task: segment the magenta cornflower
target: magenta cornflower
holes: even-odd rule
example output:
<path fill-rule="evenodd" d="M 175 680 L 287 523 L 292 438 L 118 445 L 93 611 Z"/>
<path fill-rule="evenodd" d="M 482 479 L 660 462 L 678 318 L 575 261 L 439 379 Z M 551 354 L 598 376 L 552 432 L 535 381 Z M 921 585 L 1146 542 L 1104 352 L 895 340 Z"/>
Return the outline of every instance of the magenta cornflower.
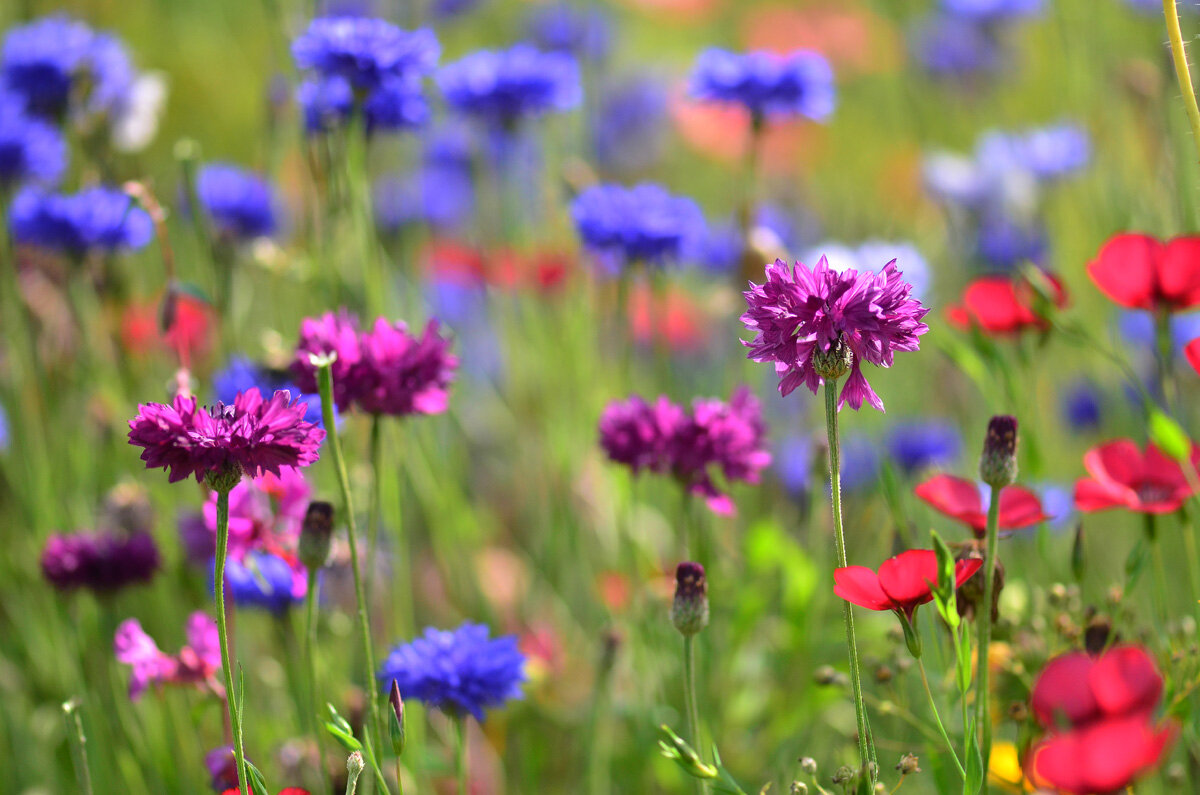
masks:
<path fill-rule="evenodd" d="M 276 391 L 269 400 L 264 400 L 257 387 L 237 395 L 233 405 L 200 406 L 194 397 L 176 396 L 172 404 L 142 404 L 138 416 L 130 421 L 129 442 L 144 449 L 141 457 L 148 467 L 169 469 L 169 480 L 174 483 L 193 475 L 202 482 L 206 476 L 244 472 L 256 477 L 268 473 L 278 476 L 282 467 L 305 467 L 316 461 L 326 431 L 303 419 L 309 407 L 285 390 Z"/>
<path fill-rule="evenodd" d="M 608 405 L 599 423 L 600 443 L 610 460 L 627 465 L 636 473 L 645 470 L 671 475 L 692 493 L 704 498 L 708 507 L 716 513 L 731 514 L 736 511 L 732 500 L 717 487 L 714 475 L 718 471 L 726 481 L 757 482 L 760 473 L 770 462 L 771 456 L 764 446 L 765 427 L 758 401 L 746 387 L 740 387 L 728 403 L 713 399 L 696 400 L 690 412 L 662 397 L 651 405 L 638 396 Z"/>
<path fill-rule="evenodd" d="M 305 318 L 301 325 L 295 360 L 292 366 L 292 372 L 299 388 L 307 394 L 318 394 L 317 369 L 310 360 L 310 355 L 337 354 L 331 366 L 334 402 L 340 412 L 348 411 L 356 396 L 352 374 L 361 359 L 360 336 L 357 318 L 343 310 L 337 313 L 328 313 L 318 318 Z"/>
<path fill-rule="evenodd" d="M 867 381 L 860 367 L 863 361 L 882 367 L 891 367 L 895 351 L 916 351 L 919 347 L 918 337 L 929 330 L 922 320 L 929 310 L 911 295 L 912 285 L 904 280 L 893 259 L 877 273 L 849 268 L 839 272 L 831 267 L 823 256 L 812 270 L 798 261 L 791 269 L 781 259 L 767 266 L 765 284 L 751 284 L 745 295 L 749 309 L 740 319 L 757 336 L 745 345 L 751 349 L 748 357 L 757 362 L 773 362 L 780 377 L 779 392 L 785 396 L 803 383 L 815 394 L 823 379 L 814 366 L 814 356 L 849 353 L 849 374 L 839 396 L 838 409 L 847 403 L 857 411 L 864 402 L 883 412 L 883 403 Z"/>
<path fill-rule="evenodd" d="M 54 534 L 48 538 L 42 552 L 41 566 L 44 577 L 60 591 L 69 591 L 85 588 L 99 594 L 111 594 L 128 586 L 148 583 L 160 566 L 160 554 L 152 536 L 146 532 L 136 532 L 129 535 L 103 532 L 94 533 Z"/>
<path fill-rule="evenodd" d="M 203 612 L 195 612 L 189 617 L 186 627 L 187 644 L 177 654 L 171 655 L 162 652 L 136 619 L 128 619 L 118 626 L 114 639 L 114 649 L 117 661 L 132 666 L 129 693 L 131 699 L 137 699 L 148 686 L 166 684 L 195 685 L 222 696 L 224 691 L 216 680 L 216 672 L 221 669 L 218 629 L 213 619 Z"/>

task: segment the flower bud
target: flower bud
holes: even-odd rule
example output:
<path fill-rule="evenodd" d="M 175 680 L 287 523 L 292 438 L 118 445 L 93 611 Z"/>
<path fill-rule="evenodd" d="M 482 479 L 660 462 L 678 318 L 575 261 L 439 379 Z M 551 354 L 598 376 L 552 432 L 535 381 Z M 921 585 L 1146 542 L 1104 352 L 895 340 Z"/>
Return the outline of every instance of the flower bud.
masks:
<path fill-rule="evenodd" d="M 906 753 L 900 759 L 895 768 L 902 776 L 906 776 L 915 773 L 921 772 L 919 765 L 919 761 L 917 756 L 911 753 Z"/>
<path fill-rule="evenodd" d="M 707 597 L 707 589 L 704 569 L 701 564 L 693 562 L 683 562 L 678 565 L 676 572 L 676 589 L 670 615 L 673 623 L 677 630 L 686 637 L 698 634 L 709 622 L 709 607 Z"/>
<path fill-rule="evenodd" d="M 1084 645 L 1087 652 L 1094 656 L 1098 655 L 1109 645 L 1109 641 L 1112 630 L 1112 624 L 1111 619 L 1101 613 L 1089 618 L 1084 633 Z"/>
<path fill-rule="evenodd" d="M 300 560 L 309 571 L 316 571 L 324 566 L 329 556 L 333 527 L 333 508 L 329 502 L 312 501 L 308 506 L 302 526 L 298 544 L 297 554 Z"/>
<path fill-rule="evenodd" d="M 389 731 L 392 747 L 396 756 L 402 756 L 406 741 L 406 728 L 403 702 L 397 681 L 393 678 L 388 700 L 391 708 L 391 714 L 389 720 Z"/>
<path fill-rule="evenodd" d="M 790 787 L 790 791 L 791 795 L 808 795 L 808 786 L 803 782 L 797 781 L 793 781 Z"/>
<path fill-rule="evenodd" d="M 1017 477 L 1017 419 L 1006 414 L 992 417 L 989 423 L 979 466 L 981 480 L 994 489 L 1000 489 L 1014 483 Z"/>
<path fill-rule="evenodd" d="M 357 781 L 365 766 L 364 758 L 360 751 L 354 751 L 348 756 L 347 761 L 348 783 L 346 791 L 349 793 L 354 793 L 356 789 Z"/>
<path fill-rule="evenodd" d="M 220 469 L 208 471 L 205 475 L 205 483 L 209 488 L 218 493 L 229 493 L 241 480 L 243 473 L 241 465 L 235 462 L 229 462 Z"/>
<path fill-rule="evenodd" d="M 855 777 L 855 770 L 846 764 L 836 769 L 831 779 L 832 783 L 840 786 L 850 783 Z"/>
<path fill-rule="evenodd" d="M 816 760 L 813 758 L 808 756 L 800 758 L 799 763 L 800 767 L 803 772 L 810 776 L 815 776 L 818 771 L 818 766 Z"/>
<path fill-rule="evenodd" d="M 837 379 L 847 374 L 850 370 L 853 363 L 853 354 L 850 348 L 840 336 L 838 341 L 827 350 L 823 351 L 818 348 L 812 353 L 812 365 L 817 374 L 827 380 Z"/>

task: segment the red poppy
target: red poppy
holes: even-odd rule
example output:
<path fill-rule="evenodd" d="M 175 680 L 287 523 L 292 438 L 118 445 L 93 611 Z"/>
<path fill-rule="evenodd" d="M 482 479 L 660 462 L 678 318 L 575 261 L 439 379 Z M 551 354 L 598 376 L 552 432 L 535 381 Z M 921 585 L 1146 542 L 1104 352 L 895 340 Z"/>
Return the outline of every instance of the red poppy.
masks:
<path fill-rule="evenodd" d="M 1083 795 L 1118 792 L 1157 764 L 1176 733 L 1173 725 L 1155 726 L 1151 718 L 1162 697 L 1163 680 L 1151 658 L 1142 648 L 1133 646 L 1115 646 L 1096 659 L 1082 652 L 1073 652 L 1050 660 L 1034 684 L 1030 704 L 1035 717 L 1049 732 L 1030 752 L 1027 763 L 1031 780 L 1038 786 Z"/>
<path fill-rule="evenodd" d="M 1200 305 L 1200 236 L 1177 237 L 1166 243 L 1148 235 L 1127 233 L 1114 236 L 1101 248 L 1096 258 L 1087 266 L 1088 274 L 1102 292 L 1119 305 L 1136 309 L 1177 311 Z"/>
<path fill-rule="evenodd" d="M 309 791 L 298 787 L 287 787 L 280 791 L 279 795 L 310 795 Z M 239 795 L 239 790 L 235 787 L 224 791 L 221 795 Z"/>
<path fill-rule="evenodd" d="M 969 525 L 976 536 L 982 538 L 986 532 L 987 507 L 984 502 L 979 486 L 973 481 L 945 474 L 939 474 L 917 485 L 913 491 L 916 495 L 941 513 Z M 1032 492 L 1020 486 L 1008 486 L 1001 490 L 998 518 L 998 527 L 1001 535 L 1006 535 L 1015 530 L 1037 524 L 1051 518 L 1043 509 L 1040 499 Z"/>
<path fill-rule="evenodd" d="M 1143 454 L 1134 442 L 1128 439 L 1118 439 L 1093 448 L 1084 455 L 1084 465 L 1091 477 L 1078 479 L 1075 489 L 1075 505 L 1079 511 L 1089 512 L 1119 507 L 1146 514 L 1166 514 L 1178 510 L 1191 495 L 1192 490 L 1180 465 L 1150 444 Z M 1193 460 L 1200 461 L 1200 451 L 1193 453 Z"/>
<path fill-rule="evenodd" d="M 1188 343 L 1185 347 L 1184 352 L 1186 358 L 1190 365 L 1200 374 L 1200 337 Z"/>
<path fill-rule="evenodd" d="M 145 355 L 160 346 L 174 352 L 182 364 L 188 366 L 194 357 L 203 357 L 211 348 L 214 325 L 211 306 L 202 299 L 187 292 L 177 292 L 169 296 L 170 304 L 166 304 L 167 298 L 154 303 L 132 303 L 123 310 L 121 322 L 121 340 L 126 349 L 137 355 Z M 164 320 L 168 326 L 163 330 Z"/>
<path fill-rule="evenodd" d="M 853 604 L 872 610 L 892 610 L 911 620 L 917 607 L 932 600 L 932 588 L 938 578 L 937 554 L 931 550 L 909 550 L 887 560 L 880 565 L 878 574 L 865 566 L 849 566 L 835 569 L 835 594 Z M 957 561 L 955 571 L 957 588 L 975 574 L 984 563 L 980 558 Z"/>
<path fill-rule="evenodd" d="M 629 296 L 628 316 L 634 338 L 640 343 L 647 345 L 662 341 L 671 349 L 677 351 L 696 351 L 703 348 L 706 340 L 703 330 L 707 325 L 702 308 L 686 291 L 676 288 L 668 288 L 664 296 L 657 296 L 648 285 L 636 285 Z"/>
<path fill-rule="evenodd" d="M 1035 311 L 1037 292 L 1027 279 L 996 276 L 986 276 L 971 282 L 964 292 L 961 304 L 950 306 L 947 310 L 947 320 L 956 327 L 965 330 L 975 327 L 988 334 L 1017 334 L 1028 329 L 1045 330 L 1048 326 L 1044 317 Z M 1049 273 L 1044 275 L 1053 294 L 1053 306 L 1060 308 L 1067 304 L 1067 294 L 1061 282 Z"/>

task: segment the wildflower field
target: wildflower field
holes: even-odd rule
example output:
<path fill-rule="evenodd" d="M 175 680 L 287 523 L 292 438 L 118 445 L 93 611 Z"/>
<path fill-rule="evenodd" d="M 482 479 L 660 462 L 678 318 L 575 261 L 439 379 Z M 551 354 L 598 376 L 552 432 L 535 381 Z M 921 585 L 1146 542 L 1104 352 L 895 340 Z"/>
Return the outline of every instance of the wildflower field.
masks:
<path fill-rule="evenodd" d="M 651 793 L 836 795 L 1200 793 L 1200 226 L 1200 113 L 1187 50 L 1200 30 L 1200 3 L 1181 0 L 11 0 L 0 6 L 0 716 L 0 794 Z"/>

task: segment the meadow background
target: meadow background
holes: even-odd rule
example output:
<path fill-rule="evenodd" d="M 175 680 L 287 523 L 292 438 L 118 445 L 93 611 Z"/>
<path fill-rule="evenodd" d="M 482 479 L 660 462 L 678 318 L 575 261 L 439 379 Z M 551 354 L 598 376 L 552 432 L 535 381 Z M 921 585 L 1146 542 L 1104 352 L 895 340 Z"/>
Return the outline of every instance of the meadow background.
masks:
<path fill-rule="evenodd" d="M 54 3 L 12 1 L 0 8 L 0 29 L 60 11 L 121 37 L 139 69 L 162 73 L 168 92 L 155 138 L 142 150 L 104 157 L 109 182 L 140 181 L 163 202 L 179 281 L 201 297 L 218 289 L 211 255 L 180 200 L 187 164 L 225 161 L 261 171 L 277 188 L 283 223 L 278 235 L 237 251 L 234 299 L 190 364 L 197 394 L 211 400 L 213 379 L 235 355 L 285 368 L 302 319 L 342 307 L 421 325 L 435 315 L 448 327 L 461 362 L 447 413 L 384 424 L 381 543 L 371 568 L 376 657 L 420 628 L 478 621 L 519 638 L 529 658 L 526 694 L 471 730 L 474 793 L 683 792 L 695 787 L 657 748 L 659 724 L 683 726 L 681 643 L 667 616 L 686 529 L 699 525 L 714 540 L 708 575 L 712 619 L 700 642 L 701 720 L 730 770 L 751 791 L 787 792 L 804 755 L 819 761 L 822 779 L 854 758 L 854 712 L 844 687 L 820 683 L 847 662 L 835 594 L 821 401 L 804 390 L 779 398 L 770 368 L 745 361 L 742 289 L 767 260 L 671 268 L 664 279 L 669 311 L 653 308 L 631 324 L 616 314 L 616 285 L 580 246 L 568 208 L 574 194 L 595 180 L 655 181 L 698 202 L 712 227 L 732 226 L 747 191 L 743 118 L 698 108 L 686 98 L 686 75 L 702 48 L 814 48 L 829 57 L 837 79 L 837 107 L 827 121 L 772 124 L 751 194 L 775 212 L 772 244 L 754 250 L 794 258 L 832 242 L 907 241 L 928 267 L 929 329 L 920 350 L 868 375 L 888 411 L 842 412 L 849 559 L 873 566 L 899 548 L 928 545 L 928 530 L 962 541 L 968 532 L 911 495 L 926 468 L 907 469 L 895 452 L 895 429 L 932 419 L 952 430 L 933 467 L 973 479 L 988 416 L 1011 412 L 1022 422 L 1021 483 L 1038 488 L 1055 519 L 1005 540 L 998 711 L 1027 699 L 1030 681 L 1047 657 L 1075 645 L 1093 610 L 1109 615 L 1119 634 L 1157 649 L 1176 693 L 1196 674 L 1196 631 L 1182 539 L 1172 518 L 1159 529 L 1168 569 L 1169 622 L 1155 620 L 1148 581 L 1123 591 L 1141 521 L 1121 512 L 1075 517 L 1068 498 L 1085 450 L 1110 437 L 1146 438 L 1142 408 L 1126 374 L 1092 346 L 1053 330 L 1000 339 L 952 328 L 945 313 L 975 276 L 1022 267 L 1026 253 L 1061 279 L 1071 299 L 1060 320 L 1084 329 L 1142 377 L 1153 373 L 1154 351 L 1088 279 L 1084 267 L 1111 234 L 1130 228 L 1164 237 L 1197 230 L 1198 171 L 1156 4 L 1105 0 L 1047 0 L 1041 13 L 996 24 L 996 68 L 935 76 L 923 64 L 918 28 L 938 6 L 921 0 L 606 2 L 566 3 L 606 20 L 606 52 L 583 60 L 584 104 L 522 127 L 519 172 L 497 181 L 475 171 L 476 211 L 451 229 L 372 229 L 367 243 L 353 218 L 330 214 L 320 243 L 319 160 L 298 119 L 290 42 L 312 18 L 312 4 L 293 0 L 180 0 Z M 111 657 L 116 623 L 135 616 L 164 649 L 178 648 L 187 614 L 212 607 L 207 572 L 187 564 L 177 526 L 206 499 L 202 488 L 145 471 L 125 434 L 139 402 L 167 401 L 179 366 L 154 321 L 168 283 L 157 243 L 112 259 L 118 290 L 96 292 L 82 329 L 65 296 L 90 286 L 38 252 L 17 248 L 18 267 L 51 275 L 24 281 L 52 389 L 44 392 L 13 364 L 8 313 L 0 353 L 0 527 L 0 793 L 72 793 L 76 785 L 60 704 L 78 698 L 98 792 L 211 792 L 203 755 L 222 743 L 220 703 L 183 688 L 126 697 L 128 671 Z M 745 383 L 762 399 L 774 461 L 758 485 L 732 484 L 736 517 L 710 515 L 665 478 L 632 476 L 603 457 L 596 426 L 606 403 L 629 395 L 725 398 Z M 962 216 L 926 190 L 923 166 L 936 150 L 970 155 L 984 132 L 1077 124 L 1090 141 L 1086 164 L 1038 190 L 1020 223 L 1045 231 L 1044 243 L 1000 263 L 980 257 Z M 301 614 L 237 609 L 235 639 L 246 682 L 247 751 L 273 783 L 317 786 L 305 769 L 296 685 Z M 858 613 L 868 702 L 889 790 L 900 754 L 918 753 L 924 772 L 904 780 L 904 792 L 939 792 L 953 773 L 930 739 L 922 692 L 889 616 Z M 50 533 L 99 527 L 114 503 L 143 505 L 164 561 L 152 583 L 104 597 L 55 591 L 38 564 Z M 362 702 L 345 557 L 326 572 L 320 669 L 326 697 L 348 715 Z M 475 8 L 433 21 L 446 64 L 471 51 L 524 41 L 541 2 L 482 0 Z M 648 79 L 658 92 L 610 160 L 597 158 L 591 134 L 614 85 Z M 451 791 L 449 722 L 409 704 L 416 780 Z M 1200 784 L 1200 735 L 1187 717 L 1169 760 L 1137 792 L 1195 791 Z M 421 157 L 421 131 L 373 140 L 367 170 L 379 179 L 410 172 Z M 347 415 L 341 431 L 361 514 L 369 492 L 368 421 Z M 513 278 L 464 279 L 449 245 L 472 246 L 485 263 L 515 262 Z M 1177 420 L 1195 430 L 1197 375 L 1180 360 L 1171 378 Z M 953 662 L 926 609 L 927 660 L 936 688 L 952 689 Z M 338 503 L 335 473 L 325 456 L 306 473 L 315 495 Z M 1029 723 L 997 714 L 997 742 L 1027 742 Z M 73 189 L 96 178 L 97 163 L 74 156 L 63 184 Z M 364 258 L 380 258 L 383 291 L 363 288 Z M 407 27 L 413 9 L 380 1 L 374 10 Z M 1077 521 L 1084 523 L 1084 568 L 1072 568 Z M 538 262 L 552 262 L 553 285 L 539 284 Z M 1080 422 L 1081 390 L 1097 411 Z M 429 88 L 436 117 L 452 116 Z M 1185 40 L 1200 17 L 1183 14 Z M 401 532 L 412 558 L 394 555 Z"/>

